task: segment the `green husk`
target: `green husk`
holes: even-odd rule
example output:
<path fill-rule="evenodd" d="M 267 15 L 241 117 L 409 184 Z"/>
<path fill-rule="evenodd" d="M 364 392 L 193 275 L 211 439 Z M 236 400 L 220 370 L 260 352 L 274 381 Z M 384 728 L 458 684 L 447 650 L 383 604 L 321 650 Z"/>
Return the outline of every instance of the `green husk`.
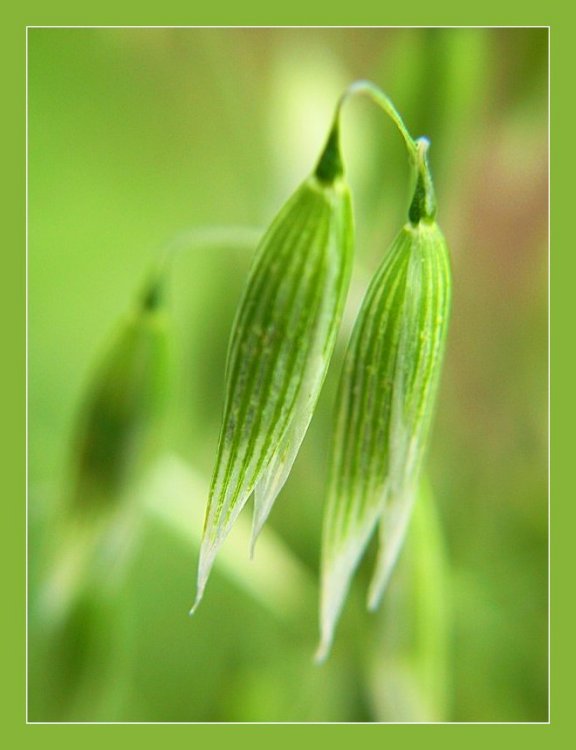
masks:
<path fill-rule="evenodd" d="M 226 370 L 226 399 L 217 457 L 206 513 L 200 556 L 195 608 L 201 600 L 209 573 L 218 550 L 247 501 L 254 495 L 253 545 L 289 473 L 312 416 L 332 353 L 349 283 L 353 249 L 353 223 L 350 193 L 342 174 L 337 129 L 335 124 L 315 173 L 304 182 L 280 212 L 261 241 L 232 331 Z"/>
<path fill-rule="evenodd" d="M 329 490 L 323 533 L 321 601 L 321 643 L 317 656 L 320 661 L 327 655 L 352 576 L 375 529 L 379 524 L 379 554 L 369 593 L 369 608 L 374 609 L 380 600 L 401 547 L 409 520 L 432 417 L 446 335 L 450 301 L 450 277 L 448 251 L 444 238 L 434 218 L 435 208 L 430 177 L 422 143 L 418 177 L 408 223 L 401 230 L 369 287 L 357 318 L 346 357 L 338 397 L 338 410 L 333 448 Z"/>

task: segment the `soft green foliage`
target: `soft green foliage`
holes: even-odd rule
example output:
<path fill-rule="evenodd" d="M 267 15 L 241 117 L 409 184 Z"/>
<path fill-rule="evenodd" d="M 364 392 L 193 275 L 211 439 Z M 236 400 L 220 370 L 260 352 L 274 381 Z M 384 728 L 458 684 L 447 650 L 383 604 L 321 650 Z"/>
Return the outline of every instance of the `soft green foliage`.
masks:
<path fill-rule="evenodd" d="M 349 190 L 339 171 L 338 148 L 333 131 L 316 173 L 306 180 L 277 216 L 262 241 L 238 312 L 231 337 L 227 365 L 227 393 L 217 458 L 206 515 L 200 556 L 196 605 L 200 601 L 217 551 L 248 499 L 254 494 L 253 544 L 289 473 L 312 416 L 332 353 L 350 277 L 353 246 L 353 225 Z"/>
<path fill-rule="evenodd" d="M 382 715 L 394 716 L 396 721 L 410 721 L 417 714 L 423 722 L 441 721 L 450 713 L 450 684 L 449 655 L 451 636 L 451 617 L 449 593 L 446 588 L 448 579 L 448 560 L 441 520 L 438 513 L 438 500 L 432 495 L 429 483 L 424 477 L 415 496 L 414 509 L 406 537 L 402 562 L 389 586 L 379 622 L 371 645 L 370 685 Z"/>
<path fill-rule="evenodd" d="M 51 627 L 60 627 L 79 595 L 90 598 L 89 584 L 108 593 L 115 591 L 131 554 L 139 516 L 133 500 L 138 480 L 160 447 L 165 418 L 169 383 L 169 333 L 162 295 L 164 279 L 155 272 L 142 292 L 132 310 L 119 325 L 113 339 L 96 368 L 80 406 L 69 461 L 66 485 L 57 525 L 52 534 L 49 569 L 41 598 L 41 607 Z"/>
<path fill-rule="evenodd" d="M 168 343 L 167 328 L 159 281 L 155 278 L 147 286 L 135 309 L 121 326 L 112 345 L 98 368 L 81 409 L 81 416 L 73 446 L 71 491 L 70 498 L 72 512 L 92 517 L 114 508 L 126 494 L 131 484 L 158 440 L 158 434 L 167 394 L 168 380 Z"/>

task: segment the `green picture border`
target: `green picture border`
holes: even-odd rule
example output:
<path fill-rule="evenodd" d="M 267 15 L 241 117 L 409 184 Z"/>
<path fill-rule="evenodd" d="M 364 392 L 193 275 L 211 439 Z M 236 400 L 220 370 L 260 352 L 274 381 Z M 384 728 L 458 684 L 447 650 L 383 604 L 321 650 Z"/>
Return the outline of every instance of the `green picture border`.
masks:
<path fill-rule="evenodd" d="M 26 26 L 125 25 L 280 25 L 378 26 L 385 25 L 451 26 L 470 25 L 551 26 L 551 122 L 554 139 L 551 161 L 553 211 L 551 267 L 554 279 L 551 298 L 552 343 L 559 341 L 558 322 L 564 319 L 563 347 L 552 351 L 555 397 L 551 399 L 554 458 L 552 465 L 552 574 L 551 723 L 536 725 L 425 725 L 445 747 L 481 748 L 494 741 L 534 743 L 563 747 L 572 727 L 568 706 L 573 694 L 571 637 L 574 627 L 570 610 L 571 602 L 573 560 L 566 554 L 575 544 L 565 544 L 565 535 L 572 533 L 573 498 L 560 499 L 565 482 L 562 459 L 574 440 L 557 432 L 564 430 L 554 417 L 559 410 L 558 387 L 573 381 L 573 367 L 555 364 L 561 352 L 572 350 L 574 314 L 560 285 L 569 283 L 569 267 L 564 268 L 566 259 L 574 257 L 569 228 L 561 226 L 572 218 L 562 205 L 575 195 L 571 185 L 562 190 L 574 148 L 566 133 L 572 124 L 571 113 L 563 111 L 573 102 L 574 42 L 567 39 L 572 27 L 568 11 L 556 12 L 549 3 L 541 11 L 530 12 L 525 5 L 486 2 L 464 8 L 449 3 L 429 4 L 422 10 L 415 6 L 393 9 L 381 3 L 356 3 L 347 10 L 308 2 L 304 9 L 277 10 L 252 3 L 218 5 L 204 10 L 186 2 L 171 12 L 165 5 L 149 13 L 136 3 L 100 2 L 97 6 L 66 3 L 29 3 L 16 6 L 2 24 L 6 108 L 2 119 L 4 128 L 5 197 L 6 236 L 3 304 L 4 330 L 9 346 L 2 371 L 8 387 L 4 389 L 5 463 L 8 479 L 1 504 L 4 564 L 3 629 L 3 711 L 2 732 L 8 747 L 22 748 L 46 746 L 100 748 L 102 742 L 133 743 L 155 747 L 159 738 L 209 743 L 250 741 L 252 747 L 263 747 L 270 740 L 287 747 L 305 735 L 313 747 L 320 741 L 362 741 L 362 748 L 383 747 L 385 742 L 422 742 L 423 725 L 63 725 L 26 723 L 26 674 L 25 669 L 26 627 L 25 512 L 26 292 L 25 108 Z"/>

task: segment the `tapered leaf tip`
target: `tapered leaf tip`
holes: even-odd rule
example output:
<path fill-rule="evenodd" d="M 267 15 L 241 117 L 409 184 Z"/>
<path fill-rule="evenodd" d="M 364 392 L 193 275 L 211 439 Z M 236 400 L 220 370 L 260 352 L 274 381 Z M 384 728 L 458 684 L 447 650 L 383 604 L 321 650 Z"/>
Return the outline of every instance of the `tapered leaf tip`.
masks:
<path fill-rule="evenodd" d="M 348 554 L 340 557 L 337 561 L 332 563 L 322 582 L 322 595 L 320 611 L 320 644 L 315 656 L 315 663 L 322 663 L 327 657 L 330 651 L 334 636 L 337 623 L 341 613 L 350 584 L 351 578 L 357 563 L 356 556 Z"/>
<path fill-rule="evenodd" d="M 203 597 L 205 585 L 200 586 L 200 582 L 197 586 L 197 590 L 195 599 L 193 604 L 189 612 L 189 616 L 194 615 Z"/>
<path fill-rule="evenodd" d="M 374 573 L 368 590 L 367 606 L 370 611 L 374 611 L 378 606 L 387 588 L 401 552 L 412 515 L 415 496 L 415 491 L 412 487 L 403 492 L 399 504 L 396 508 L 394 520 L 389 516 L 381 519 L 379 550 Z"/>
<path fill-rule="evenodd" d="M 366 604 L 368 610 L 372 612 L 376 611 L 382 599 L 384 593 L 387 587 L 389 575 L 384 582 L 376 586 L 374 580 L 370 586 L 368 592 Z"/>
<path fill-rule="evenodd" d="M 188 614 L 193 615 L 202 600 L 207 581 L 216 555 L 217 548 L 214 544 L 209 548 L 204 542 L 201 547 L 199 564 L 198 569 L 197 586 L 196 597 L 193 606 Z"/>
<path fill-rule="evenodd" d="M 256 530 L 253 525 L 251 538 L 250 543 L 250 547 L 249 552 L 250 560 L 253 560 L 255 555 L 255 549 L 257 538 L 258 538 L 259 530 Z"/>
<path fill-rule="evenodd" d="M 250 558 L 253 559 L 255 552 L 256 543 L 267 519 L 270 511 L 277 495 L 275 493 L 272 497 L 272 501 L 260 506 L 256 503 L 256 496 L 255 499 L 255 504 L 253 516 L 251 536 L 250 547 Z"/>
<path fill-rule="evenodd" d="M 314 657 L 315 664 L 322 664 L 328 657 L 332 647 L 337 623 L 342 609 L 349 584 L 349 579 L 341 586 L 335 587 L 333 576 L 331 585 L 326 585 L 322 599 L 320 617 L 320 642 Z"/>
<path fill-rule="evenodd" d="M 265 519 L 260 518 L 255 507 L 253 516 L 251 536 L 250 545 L 250 559 L 253 560 L 255 553 L 255 549 L 256 543 L 263 526 Z"/>
<path fill-rule="evenodd" d="M 387 588 L 395 563 L 395 556 L 392 561 L 388 556 L 383 555 L 378 561 L 376 568 L 369 586 L 366 604 L 368 610 L 372 612 L 377 609 L 382 599 L 384 593 Z"/>
<path fill-rule="evenodd" d="M 331 633 L 329 634 L 322 634 L 321 638 L 320 643 L 314 655 L 314 662 L 317 666 L 323 664 L 326 660 L 330 652 L 332 644 L 333 638 L 333 634 Z"/>

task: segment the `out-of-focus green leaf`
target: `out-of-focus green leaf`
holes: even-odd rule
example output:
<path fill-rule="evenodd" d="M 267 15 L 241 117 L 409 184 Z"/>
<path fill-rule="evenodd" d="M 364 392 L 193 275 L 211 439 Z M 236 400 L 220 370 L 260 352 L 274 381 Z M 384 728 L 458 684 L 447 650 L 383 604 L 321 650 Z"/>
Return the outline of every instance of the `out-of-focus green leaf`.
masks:
<path fill-rule="evenodd" d="M 168 341 L 164 308 L 159 297 L 161 293 L 158 280 L 154 280 L 148 287 L 133 313 L 122 325 L 112 346 L 98 369 L 84 402 L 73 446 L 72 484 L 69 496 L 71 513 L 94 517 L 115 507 L 121 501 L 158 439 L 158 430 L 166 399 L 168 383 Z"/>

